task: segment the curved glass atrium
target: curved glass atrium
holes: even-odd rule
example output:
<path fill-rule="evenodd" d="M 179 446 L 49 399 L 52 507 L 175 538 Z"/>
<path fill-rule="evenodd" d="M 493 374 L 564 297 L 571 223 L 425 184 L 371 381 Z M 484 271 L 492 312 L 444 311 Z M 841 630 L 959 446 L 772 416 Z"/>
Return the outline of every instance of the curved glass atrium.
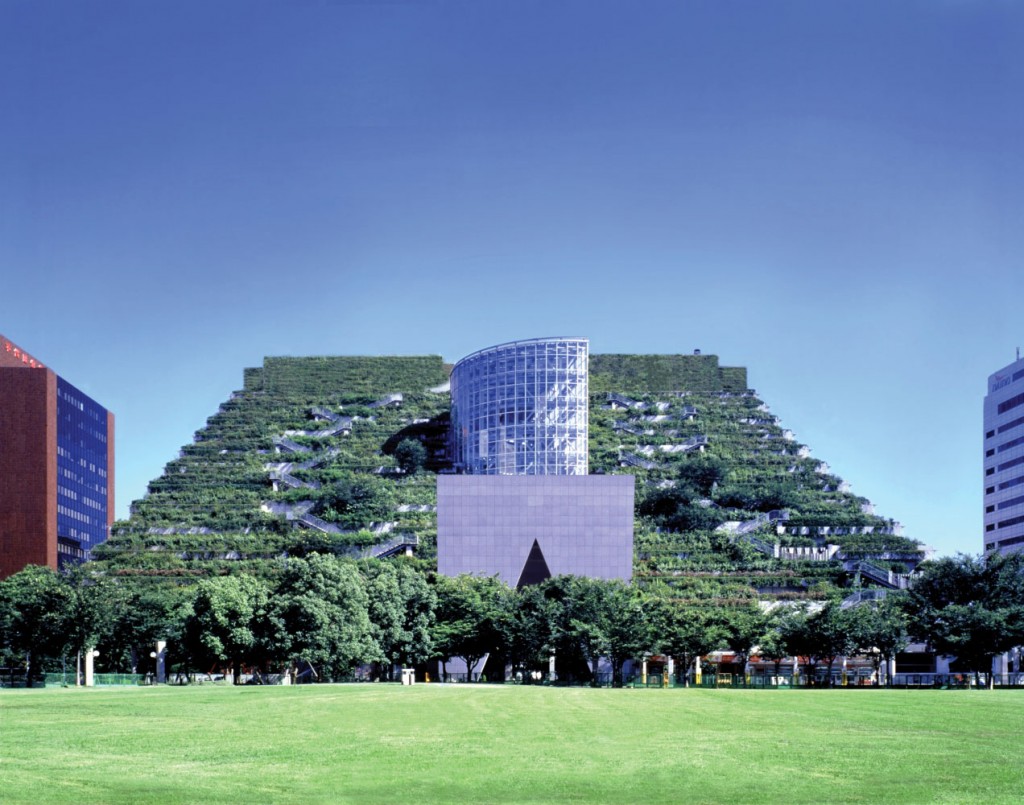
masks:
<path fill-rule="evenodd" d="M 504 475 L 586 475 L 588 471 L 588 341 L 584 338 L 542 338 L 506 343 L 478 351 L 458 362 L 452 370 L 451 381 L 453 457 L 458 470 L 473 474 Z"/>

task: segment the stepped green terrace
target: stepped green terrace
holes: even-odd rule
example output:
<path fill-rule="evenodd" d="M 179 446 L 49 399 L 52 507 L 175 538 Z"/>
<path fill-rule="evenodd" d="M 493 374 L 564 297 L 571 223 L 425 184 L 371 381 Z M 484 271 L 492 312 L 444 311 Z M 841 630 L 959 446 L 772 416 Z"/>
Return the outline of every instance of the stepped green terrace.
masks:
<path fill-rule="evenodd" d="M 446 448 L 450 404 L 445 385 L 450 368 L 438 356 L 267 358 L 262 366 L 244 370 L 242 384 L 149 485 L 148 495 L 132 504 L 130 519 L 116 524 L 112 538 L 94 552 L 99 570 L 140 584 L 177 583 L 210 575 L 240 572 L 275 576 L 283 558 L 315 551 L 366 557 L 410 548 L 428 570 L 436 565 L 436 473 L 450 470 Z M 642 585 L 678 599 L 740 604 L 763 599 L 823 599 L 853 586 L 896 586 L 925 556 L 918 541 L 902 536 L 894 519 L 880 515 L 790 431 L 748 385 L 746 368 L 720 366 L 714 355 L 592 355 L 590 359 L 589 472 L 636 475 L 634 578 Z M 401 466 L 398 447 L 412 440 L 424 447 L 416 467 Z"/>

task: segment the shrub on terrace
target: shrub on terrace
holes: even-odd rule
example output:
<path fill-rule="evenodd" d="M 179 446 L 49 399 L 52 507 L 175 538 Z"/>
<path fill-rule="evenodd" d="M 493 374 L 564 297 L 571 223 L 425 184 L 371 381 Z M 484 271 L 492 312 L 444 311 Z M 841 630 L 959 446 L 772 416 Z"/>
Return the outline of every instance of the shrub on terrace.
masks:
<path fill-rule="evenodd" d="M 343 477 L 328 487 L 320 491 L 315 499 L 314 514 L 329 522 L 334 522 L 347 529 L 355 529 L 388 519 L 393 509 L 393 500 L 391 486 L 384 481 L 373 476 L 360 474 L 352 474 L 348 477 Z"/>
<path fill-rule="evenodd" d="M 399 442 L 394 452 L 394 457 L 400 469 L 409 474 L 414 474 L 421 470 L 426 462 L 427 454 L 426 449 L 420 441 L 406 438 Z"/>
<path fill-rule="evenodd" d="M 725 480 L 728 471 L 726 463 L 715 456 L 702 454 L 697 455 L 681 464 L 678 471 L 678 478 L 683 485 L 691 487 L 706 497 L 710 496 L 717 484 L 721 484 Z"/>

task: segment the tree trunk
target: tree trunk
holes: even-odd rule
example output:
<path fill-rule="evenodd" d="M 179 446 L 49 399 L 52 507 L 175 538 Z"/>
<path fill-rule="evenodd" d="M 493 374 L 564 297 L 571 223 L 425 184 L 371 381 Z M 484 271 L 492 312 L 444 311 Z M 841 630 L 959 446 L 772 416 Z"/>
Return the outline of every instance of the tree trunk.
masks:
<path fill-rule="evenodd" d="M 472 682 L 473 669 L 482 655 L 473 656 L 461 655 L 466 665 L 466 670 L 467 682 Z"/>
<path fill-rule="evenodd" d="M 618 660 L 612 659 L 613 686 L 617 688 L 623 687 L 623 683 L 622 672 L 624 664 L 624 660 Z M 596 684 L 596 673 L 595 676 L 594 674 Z"/>
<path fill-rule="evenodd" d="M 34 654 L 30 651 L 26 653 L 26 660 L 25 664 L 26 670 L 26 688 L 31 688 L 33 685 L 33 677 L 35 673 Z"/>

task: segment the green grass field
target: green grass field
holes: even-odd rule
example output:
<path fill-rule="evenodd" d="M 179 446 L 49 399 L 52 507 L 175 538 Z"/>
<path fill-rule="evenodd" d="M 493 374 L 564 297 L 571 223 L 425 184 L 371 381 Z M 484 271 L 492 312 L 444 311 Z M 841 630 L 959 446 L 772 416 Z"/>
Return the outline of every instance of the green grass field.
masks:
<path fill-rule="evenodd" d="M 149 803 L 579 803 L 749 803 L 1020 802 L 1024 797 L 1024 691 L 854 691 L 604 690 L 501 686 L 418 685 L 411 688 L 368 684 L 288 688 L 232 687 L 0 690 L 0 802 Z"/>

